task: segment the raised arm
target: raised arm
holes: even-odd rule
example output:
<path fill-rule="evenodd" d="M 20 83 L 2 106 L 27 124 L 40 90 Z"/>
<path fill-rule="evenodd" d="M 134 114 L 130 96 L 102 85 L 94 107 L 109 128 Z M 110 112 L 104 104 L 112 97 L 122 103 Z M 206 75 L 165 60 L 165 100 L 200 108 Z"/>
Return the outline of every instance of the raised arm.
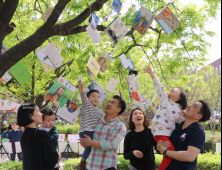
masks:
<path fill-rule="evenodd" d="M 87 97 L 85 93 L 84 86 L 84 84 L 80 82 L 78 82 L 78 85 L 80 93 L 82 104 L 82 108 L 85 108 L 89 106 L 90 102 L 89 102 Z"/>
<path fill-rule="evenodd" d="M 161 101 L 162 101 L 168 97 L 168 96 L 164 90 L 164 89 L 159 80 L 156 76 L 152 70 L 150 66 L 146 66 L 143 70 L 145 74 L 146 73 L 150 74 L 150 75 L 152 78 L 154 83 L 154 87 L 156 88 L 157 93 L 160 100 Z"/>

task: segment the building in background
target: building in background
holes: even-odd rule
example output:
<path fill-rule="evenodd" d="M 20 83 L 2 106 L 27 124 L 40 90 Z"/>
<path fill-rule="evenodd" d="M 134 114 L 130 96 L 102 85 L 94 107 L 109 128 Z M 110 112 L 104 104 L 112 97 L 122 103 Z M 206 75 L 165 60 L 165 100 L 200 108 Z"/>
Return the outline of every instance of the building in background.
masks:
<path fill-rule="evenodd" d="M 211 65 L 212 65 L 219 74 L 220 76 L 221 74 L 221 58 L 219 58 L 219 59 L 210 64 Z"/>

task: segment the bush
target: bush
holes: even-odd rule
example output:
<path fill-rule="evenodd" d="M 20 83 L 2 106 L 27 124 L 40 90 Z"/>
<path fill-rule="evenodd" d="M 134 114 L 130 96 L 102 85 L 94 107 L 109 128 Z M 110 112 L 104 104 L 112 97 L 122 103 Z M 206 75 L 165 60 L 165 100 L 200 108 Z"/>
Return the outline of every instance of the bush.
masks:
<path fill-rule="evenodd" d="M 73 125 L 65 126 L 58 124 L 56 125 L 58 132 L 58 133 L 73 134 L 78 134 L 79 132 L 80 125 L 78 124 Z"/>
<path fill-rule="evenodd" d="M 196 169 L 199 170 L 220 170 L 221 168 L 221 155 L 215 155 L 211 153 L 206 153 L 208 154 L 200 155 L 198 157 L 198 164 Z M 76 167 L 80 161 L 80 157 L 79 159 L 70 159 L 66 161 L 65 162 L 63 168 L 64 170 L 68 170 L 73 169 L 71 170 L 76 170 Z M 130 162 L 129 160 L 125 160 L 122 154 L 118 156 L 118 160 L 120 163 L 117 169 L 120 170 L 129 170 Z M 156 159 L 157 168 L 160 164 L 163 158 L 161 155 L 155 155 Z"/>
<path fill-rule="evenodd" d="M 3 170 L 23 170 L 23 167 L 22 162 L 12 161 L 7 161 L 9 162 L 1 163 L 0 164 L 0 169 Z"/>
<path fill-rule="evenodd" d="M 205 123 L 205 130 L 211 130 L 211 124 L 214 124 L 214 123 L 212 123 L 212 121 L 208 121 Z M 216 130 L 220 130 L 221 123 L 220 122 L 216 122 Z M 204 123 L 201 123 L 202 127 L 204 127 Z M 213 127 L 214 129 L 215 127 Z M 214 125 L 213 126 L 214 126 Z"/>

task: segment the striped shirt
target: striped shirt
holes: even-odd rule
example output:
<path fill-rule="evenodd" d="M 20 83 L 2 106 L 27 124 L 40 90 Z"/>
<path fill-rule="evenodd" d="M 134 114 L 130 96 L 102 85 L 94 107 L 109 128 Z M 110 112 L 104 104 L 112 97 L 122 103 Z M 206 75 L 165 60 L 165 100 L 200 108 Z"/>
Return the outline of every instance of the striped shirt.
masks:
<path fill-rule="evenodd" d="M 94 131 L 95 128 L 98 123 L 104 115 L 99 108 L 96 107 L 88 101 L 88 99 L 85 93 L 84 94 L 80 93 L 82 102 L 82 107 L 80 116 L 81 116 L 80 124 L 80 128 L 79 132 L 90 131 Z"/>
<path fill-rule="evenodd" d="M 94 132 L 93 139 L 95 141 L 99 141 L 102 149 L 98 149 L 92 146 L 92 150 L 90 155 L 88 159 L 87 168 L 89 170 L 104 170 L 112 167 L 117 169 L 117 159 L 118 161 L 117 153 L 118 147 L 120 143 L 123 139 L 126 134 L 126 129 L 124 124 L 116 117 L 117 118 L 110 120 L 106 125 L 104 118 L 100 121 L 96 127 Z"/>

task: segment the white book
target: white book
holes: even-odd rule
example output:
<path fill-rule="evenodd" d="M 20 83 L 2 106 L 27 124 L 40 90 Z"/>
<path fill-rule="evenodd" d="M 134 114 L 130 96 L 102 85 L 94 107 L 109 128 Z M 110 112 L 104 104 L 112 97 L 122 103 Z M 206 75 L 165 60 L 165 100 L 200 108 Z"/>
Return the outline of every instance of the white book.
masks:
<path fill-rule="evenodd" d="M 55 67 L 57 68 L 61 66 L 62 66 L 63 62 L 64 61 L 62 57 L 56 49 L 53 44 L 49 44 L 51 45 L 45 50 L 45 53 L 49 58 Z"/>
<path fill-rule="evenodd" d="M 126 54 L 121 54 L 123 55 L 119 56 L 119 58 L 121 62 L 122 65 L 125 69 L 129 67 L 129 63 L 125 55 Z"/>
<path fill-rule="evenodd" d="M 48 8 L 44 14 L 42 15 L 41 19 L 45 22 L 46 22 L 53 11 L 54 10 L 50 7 L 48 7 Z"/>
<path fill-rule="evenodd" d="M 12 77 L 8 72 L 8 71 L 2 76 L 3 82 L 5 84 L 11 80 L 12 78 Z"/>
<path fill-rule="evenodd" d="M 129 31 L 128 29 L 125 25 L 121 20 L 121 19 L 117 17 L 110 26 L 110 27 L 112 31 L 115 35 L 117 37 L 119 37 L 121 35 L 125 36 Z"/>
<path fill-rule="evenodd" d="M 83 75 L 80 75 L 78 81 L 78 82 L 83 83 L 82 76 Z"/>
<path fill-rule="evenodd" d="M 115 79 L 112 77 L 111 78 L 109 82 L 106 87 L 106 88 L 109 92 L 113 93 L 113 92 L 117 86 L 119 82 L 119 81 Z"/>
<path fill-rule="evenodd" d="M 98 42 L 102 37 L 101 36 L 97 30 L 98 29 L 94 29 L 90 24 L 86 29 L 88 34 L 89 34 L 89 35 L 91 39 L 94 44 Z"/>

